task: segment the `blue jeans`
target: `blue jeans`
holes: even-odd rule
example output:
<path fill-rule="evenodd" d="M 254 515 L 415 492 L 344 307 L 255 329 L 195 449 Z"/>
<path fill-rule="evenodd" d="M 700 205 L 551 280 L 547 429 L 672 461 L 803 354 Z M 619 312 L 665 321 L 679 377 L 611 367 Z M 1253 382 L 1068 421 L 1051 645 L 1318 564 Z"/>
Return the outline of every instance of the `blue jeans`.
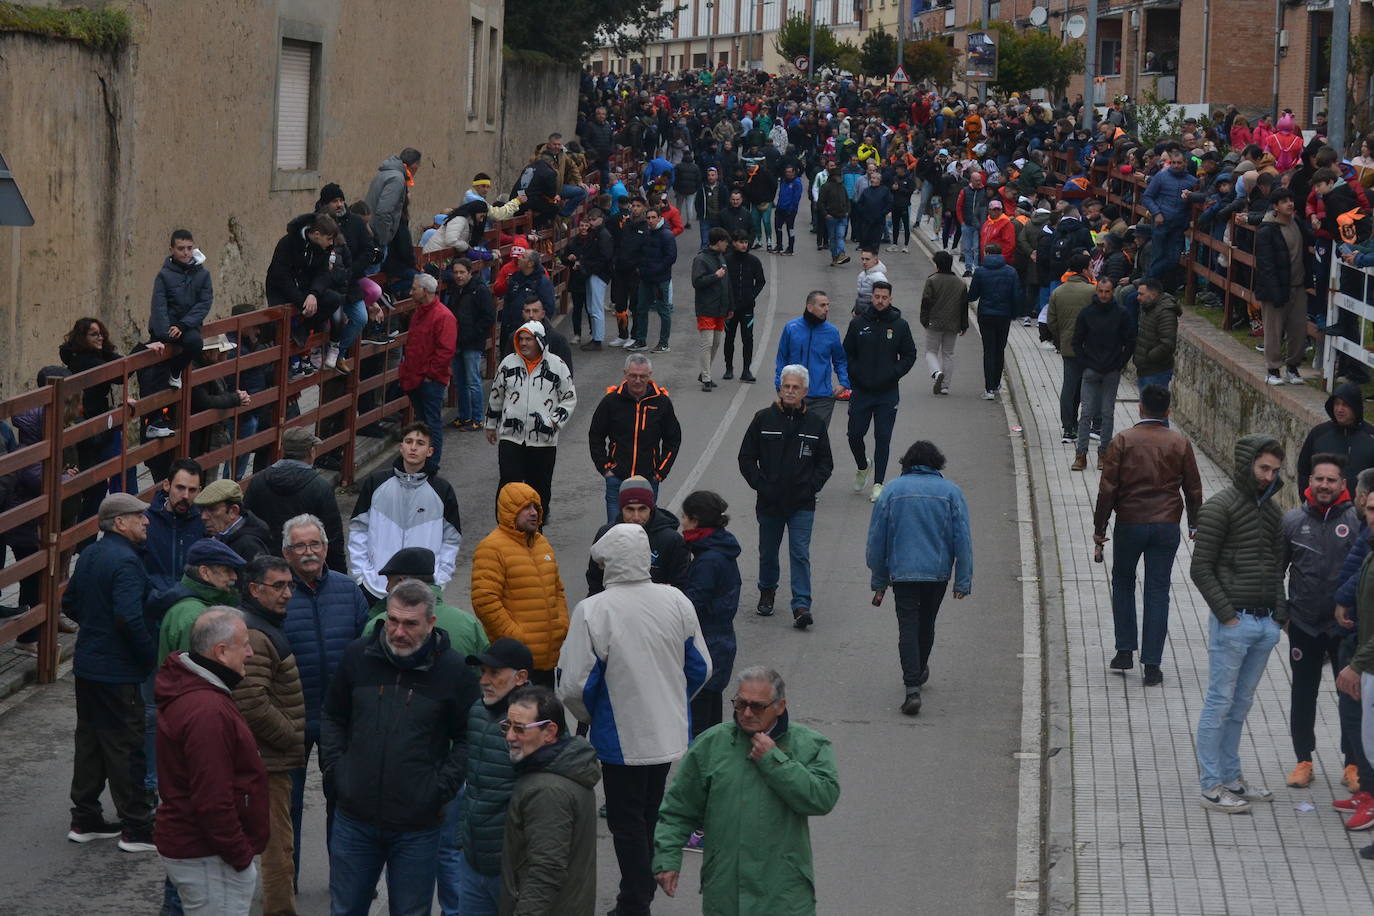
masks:
<path fill-rule="evenodd" d="M 668 346 L 671 327 L 672 304 L 670 281 L 641 281 L 639 285 L 638 299 L 635 306 L 631 336 L 638 343 L 647 343 L 648 327 L 648 318 L 650 311 L 656 311 L 660 317 L 660 327 L 659 346 Z"/>
<path fill-rule="evenodd" d="M 346 355 L 360 336 L 368 320 L 367 310 L 365 301 L 361 299 L 355 302 L 347 304 L 341 307 L 344 318 L 340 331 L 338 346 L 341 355 Z"/>
<path fill-rule="evenodd" d="M 1100 439 L 1098 443 L 1098 454 L 1104 453 L 1113 435 L 1114 411 L 1120 376 L 1120 372 L 1101 373 L 1091 368 L 1083 367 L 1080 392 L 1081 402 L 1076 450 L 1078 455 L 1086 455 L 1091 444 L 1090 435 L 1094 418 L 1101 418 Z"/>
<path fill-rule="evenodd" d="M 483 350 L 459 350 L 454 359 L 455 377 L 460 380 L 458 391 L 459 419 L 483 422 L 485 409 L 481 372 L 482 366 Z"/>
<path fill-rule="evenodd" d="M 1173 370 L 1171 369 L 1164 372 L 1146 376 L 1138 376 L 1137 381 L 1138 391 L 1143 392 L 1144 388 L 1149 385 L 1157 385 L 1168 389 L 1173 376 Z"/>
<path fill-rule="evenodd" d="M 1219 784 L 1233 784 L 1242 776 L 1239 754 L 1241 731 L 1253 701 L 1253 695 L 1272 650 L 1279 640 L 1281 629 L 1272 617 L 1257 617 L 1240 612 L 1236 626 L 1224 626 L 1212 615 L 1209 621 L 1209 678 L 1207 691 L 1196 735 L 1196 742 L 1201 788 L 1205 791 Z"/>
<path fill-rule="evenodd" d="M 849 221 L 847 217 L 836 218 L 826 217 L 826 231 L 829 242 L 832 259 L 837 259 L 845 254 L 845 248 L 844 241 L 847 234 Z"/>
<path fill-rule="evenodd" d="M 708 246 L 710 229 L 718 225 L 717 221 L 711 220 L 704 218 L 699 218 L 698 225 L 700 230 L 701 242 L 701 246 L 704 250 Z"/>
<path fill-rule="evenodd" d="M 559 213 L 563 216 L 571 216 L 576 209 L 587 197 L 587 191 L 579 186 L 563 185 L 560 190 L 560 196 L 563 201 Z"/>
<path fill-rule="evenodd" d="M 1178 265 L 1183 252 L 1187 223 L 1187 219 L 1180 221 L 1167 222 L 1154 227 L 1152 243 L 1153 260 L 1146 274 L 1148 278 L 1159 278 Z"/>
<path fill-rule="evenodd" d="M 591 340 L 596 341 L 602 341 L 604 337 L 605 315 L 605 304 L 609 286 L 609 281 L 596 276 L 591 276 L 587 278 L 586 312 Z"/>
<path fill-rule="evenodd" d="M 235 480 L 240 480 L 246 475 L 253 453 L 249 452 L 238 457 L 233 467 L 227 461 L 222 465 L 221 476 Z M 238 419 L 238 429 L 237 438 L 243 439 L 255 434 L 259 429 L 261 418 L 257 411 L 241 415 Z"/>
<path fill-rule="evenodd" d="M 457 863 L 459 875 L 459 889 L 462 905 L 462 916 L 498 916 L 500 904 L 502 879 L 500 875 L 484 875 L 472 868 L 460 851 L 457 857 Z"/>
<path fill-rule="evenodd" d="M 291 804 L 291 815 L 293 823 L 293 856 L 295 876 L 298 881 L 300 867 L 301 841 L 306 773 L 306 768 L 291 770 L 292 787 Z M 336 803 L 326 795 L 326 840 L 327 852 L 331 842 L 336 813 Z M 318 731 L 313 732 L 307 727 L 304 743 L 304 761 L 308 768 L 312 748 L 318 746 Z"/>
<path fill-rule="evenodd" d="M 1171 572 L 1180 541 L 1179 523 L 1124 523 L 1117 521 L 1113 531 L 1112 600 L 1116 651 L 1134 651 L 1138 648 L 1135 598 L 1136 568 L 1143 553 L 1145 563 L 1142 664 L 1160 665 L 1167 634 Z"/>
<path fill-rule="evenodd" d="M 461 818 L 463 789 L 451 803 L 446 810 L 444 823 L 441 829 L 436 876 L 437 894 L 442 916 L 465 916 L 472 911 L 463 896 L 462 885 L 462 853 L 459 844 L 459 825 Z"/>
<path fill-rule="evenodd" d="M 443 438 L 442 409 L 446 386 L 426 378 L 417 389 L 407 392 L 417 420 L 429 426 L 433 433 L 432 444 L 434 448 L 433 461 L 435 465 L 439 464 L 442 452 Z"/>
<path fill-rule="evenodd" d="M 340 811 L 337 815 L 331 840 L 330 888 L 331 916 L 367 916 L 371 907 L 374 891 L 385 865 L 391 916 L 429 916 L 434 893 L 441 828 L 406 832 L 385 830 L 355 819 Z"/>
<path fill-rule="evenodd" d="M 760 549 L 758 586 L 761 591 L 777 589 L 780 577 L 779 551 L 785 526 L 788 534 L 791 605 L 793 610 L 811 607 L 811 592 L 809 548 L 815 514 L 814 510 L 797 510 L 789 516 L 768 515 L 756 511 L 759 528 Z"/>
<path fill-rule="evenodd" d="M 605 479 L 605 499 L 608 524 L 615 524 L 621 521 L 622 517 L 618 504 L 618 497 L 623 481 L 622 479 L 608 475 Z M 656 502 L 659 490 L 659 482 L 651 479 L 651 486 Z"/>
<path fill-rule="evenodd" d="M 915 226 L 919 228 L 922 219 L 927 212 L 930 201 L 934 193 L 934 187 L 932 183 L 928 181 L 923 181 L 921 186 L 918 206 L 914 221 Z"/>
<path fill-rule="evenodd" d="M 960 249 L 963 256 L 965 269 L 971 271 L 977 268 L 980 263 L 979 253 L 980 249 L 980 228 L 966 223 L 962 228 L 960 239 Z"/>
<path fill-rule="evenodd" d="M 144 787 L 156 791 L 158 785 L 156 763 L 156 728 L 157 708 L 154 696 L 154 685 L 156 672 L 140 685 L 145 711 L 145 740 L 144 751 L 146 766 Z"/>

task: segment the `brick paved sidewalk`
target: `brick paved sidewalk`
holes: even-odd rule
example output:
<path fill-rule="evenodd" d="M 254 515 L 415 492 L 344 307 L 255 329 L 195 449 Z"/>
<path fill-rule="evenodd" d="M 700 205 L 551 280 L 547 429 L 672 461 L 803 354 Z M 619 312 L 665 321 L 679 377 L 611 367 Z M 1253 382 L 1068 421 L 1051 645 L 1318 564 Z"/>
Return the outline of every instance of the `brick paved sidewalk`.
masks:
<path fill-rule="evenodd" d="M 1342 770 L 1334 686 L 1327 676 L 1318 709 L 1316 779 L 1309 789 L 1289 789 L 1283 781 L 1295 762 L 1288 732 L 1289 674 L 1286 637 L 1274 651 L 1249 716 L 1241 747 L 1245 775 L 1275 791 L 1274 804 L 1256 804 L 1251 815 L 1212 814 L 1200 808 L 1193 738 L 1207 684 L 1207 607 L 1188 577 L 1192 545 L 1185 537 L 1174 567 L 1163 688 L 1143 688 L 1139 663 L 1123 676 L 1106 668 L 1115 651 L 1109 579 L 1112 543 L 1103 565 L 1092 562 L 1092 514 L 1099 474 L 1069 471 L 1074 446 L 1059 444 L 1058 399 L 1062 361 L 1056 352 L 1041 348 L 1035 328 L 1012 327 L 1008 371 L 1015 374 L 1017 406 L 1025 423 L 1030 471 L 1050 496 L 1036 505 L 1046 577 L 1059 571 L 1063 605 L 1051 607 L 1047 626 L 1057 628 L 1066 657 L 1051 658 L 1048 677 L 1066 676 L 1072 728 L 1073 818 L 1078 911 L 1082 914 L 1368 914 L 1374 912 L 1374 863 L 1364 863 L 1355 854 L 1374 834 L 1348 834 L 1330 802 L 1348 795 L 1339 782 Z M 1123 382 L 1115 412 L 1116 430 L 1127 428 L 1138 420 L 1135 385 Z M 1226 485 L 1230 472 L 1197 453 L 1206 497 Z M 1316 810 L 1295 810 L 1306 801 Z"/>

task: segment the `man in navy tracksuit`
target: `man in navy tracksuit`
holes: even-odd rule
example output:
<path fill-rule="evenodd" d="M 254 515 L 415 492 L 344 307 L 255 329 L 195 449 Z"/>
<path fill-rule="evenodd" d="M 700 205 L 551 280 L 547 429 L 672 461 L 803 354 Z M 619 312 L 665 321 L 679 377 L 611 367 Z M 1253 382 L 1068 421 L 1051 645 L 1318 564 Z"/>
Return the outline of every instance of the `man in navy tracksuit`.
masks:
<path fill-rule="evenodd" d="M 648 229 L 643 241 L 641 259 L 639 265 L 639 296 L 635 307 L 632 335 L 634 339 L 628 350 L 641 351 L 647 348 L 648 318 L 651 308 L 660 315 L 660 339 L 653 353 L 668 353 L 672 308 L 671 295 L 671 276 L 677 253 L 676 241 L 657 208 L 651 207 L 646 210 Z"/>
<path fill-rule="evenodd" d="M 804 314 L 785 324 L 778 347 L 775 372 L 775 387 L 780 389 L 782 368 L 793 363 L 806 366 L 809 373 L 809 389 L 805 399 L 806 410 L 819 416 L 828 430 L 835 398 L 848 399 L 850 386 L 848 362 L 838 329 L 827 321 L 830 302 L 825 291 L 815 290 L 808 293 Z M 842 388 L 837 392 L 832 385 L 832 373 L 839 378 Z"/>
<path fill-rule="evenodd" d="M 915 364 L 917 352 L 909 325 L 897 308 L 891 305 L 893 287 L 887 280 L 878 280 L 873 285 L 871 302 L 850 323 L 843 344 L 854 386 L 849 411 L 847 438 L 857 466 L 855 492 L 862 492 L 867 483 L 869 465 L 865 450 L 865 437 L 871 422 L 874 428 L 873 485 L 869 500 L 875 501 L 881 492 L 885 478 L 890 443 L 899 401 L 899 382 Z"/>

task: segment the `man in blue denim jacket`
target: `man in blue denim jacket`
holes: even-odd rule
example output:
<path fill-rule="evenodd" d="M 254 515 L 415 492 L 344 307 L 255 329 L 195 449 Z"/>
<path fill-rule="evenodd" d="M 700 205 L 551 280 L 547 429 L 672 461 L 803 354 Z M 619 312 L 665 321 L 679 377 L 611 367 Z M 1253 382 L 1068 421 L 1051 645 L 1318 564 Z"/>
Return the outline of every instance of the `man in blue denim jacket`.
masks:
<path fill-rule="evenodd" d="M 906 715 L 916 715 L 921 709 L 921 686 L 929 679 L 928 661 L 933 644 L 935 621 L 953 569 L 955 578 L 954 597 L 959 600 L 971 593 L 973 562 L 971 534 L 967 504 L 959 487 L 941 476 L 946 458 L 931 441 L 920 440 L 913 444 L 901 459 L 902 476 L 884 488 L 874 508 L 868 534 L 866 556 L 871 575 L 875 606 L 880 606 L 889 583 L 893 586 L 899 630 L 898 646 L 906 695 L 900 710 Z"/>

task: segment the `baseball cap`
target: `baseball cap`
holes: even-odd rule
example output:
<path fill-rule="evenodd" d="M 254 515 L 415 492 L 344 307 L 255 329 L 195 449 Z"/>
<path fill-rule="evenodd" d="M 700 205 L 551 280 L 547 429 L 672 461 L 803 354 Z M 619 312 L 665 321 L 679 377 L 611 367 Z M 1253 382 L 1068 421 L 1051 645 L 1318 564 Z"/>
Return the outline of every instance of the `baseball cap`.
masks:
<path fill-rule="evenodd" d="M 494 668 L 508 668 L 531 671 L 535 669 L 531 650 L 520 641 L 509 637 L 503 637 L 492 643 L 484 652 L 466 656 L 465 660 L 468 665 L 484 665 Z"/>
<path fill-rule="evenodd" d="M 211 483 L 201 490 L 194 500 L 196 506 L 210 506 L 226 502 L 243 502 L 244 495 L 238 483 L 230 479 L 218 479 Z"/>

